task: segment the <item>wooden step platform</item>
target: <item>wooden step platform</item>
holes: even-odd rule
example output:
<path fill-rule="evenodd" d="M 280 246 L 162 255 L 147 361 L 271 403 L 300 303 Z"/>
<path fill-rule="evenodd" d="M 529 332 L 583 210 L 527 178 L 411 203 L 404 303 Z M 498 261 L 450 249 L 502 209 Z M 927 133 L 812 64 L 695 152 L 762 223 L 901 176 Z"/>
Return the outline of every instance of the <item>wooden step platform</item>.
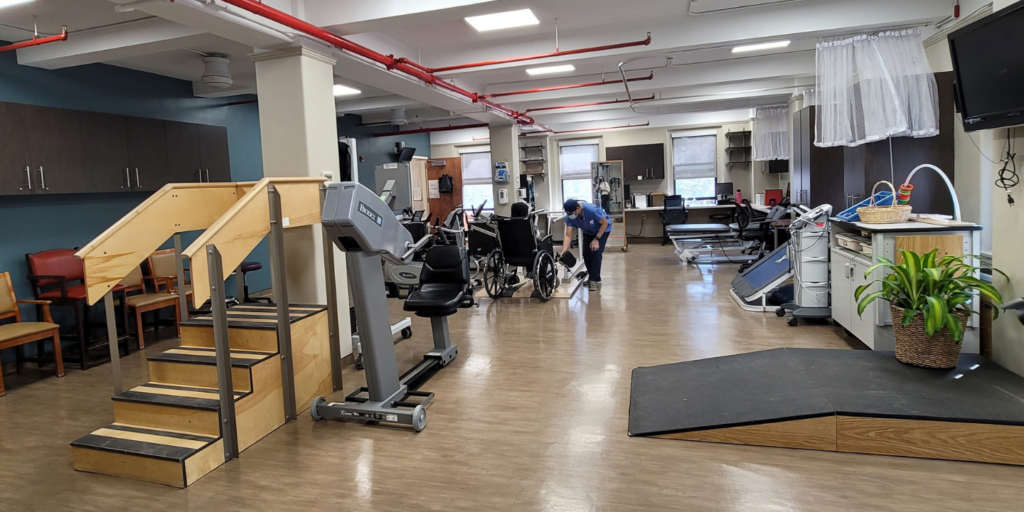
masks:
<path fill-rule="evenodd" d="M 114 423 L 72 442 L 73 466 L 77 470 L 131 478 L 184 488 L 225 462 L 221 438 L 220 404 L 211 318 L 200 317 L 182 324 L 182 346 L 148 357 L 151 382 L 113 396 Z M 239 449 L 243 450 L 285 423 L 281 360 L 277 348 L 276 305 L 244 305 L 229 309 L 228 333 Z M 315 396 L 329 394 L 332 390 L 326 307 L 299 305 L 291 308 L 290 317 L 296 402 L 299 411 L 305 410 Z"/>
<path fill-rule="evenodd" d="M 633 370 L 629 425 L 629 435 L 685 440 L 1009 464 L 1024 465 L 1024 379 L 979 356 L 964 354 L 955 370 L 931 370 L 900 364 L 891 352 L 815 349 L 777 349 Z"/>

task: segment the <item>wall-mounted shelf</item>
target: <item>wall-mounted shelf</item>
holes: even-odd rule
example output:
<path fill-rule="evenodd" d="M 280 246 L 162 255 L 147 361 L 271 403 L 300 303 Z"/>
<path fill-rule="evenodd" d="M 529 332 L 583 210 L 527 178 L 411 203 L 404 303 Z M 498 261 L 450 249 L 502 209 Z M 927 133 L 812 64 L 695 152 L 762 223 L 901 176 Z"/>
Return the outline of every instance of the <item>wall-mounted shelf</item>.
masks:
<path fill-rule="evenodd" d="M 744 166 L 745 170 L 752 168 L 752 135 L 750 131 L 737 131 L 725 133 L 727 145 L 724 149 L 725 153 L 726 166 L 730 170 L 737 165 Z"/>

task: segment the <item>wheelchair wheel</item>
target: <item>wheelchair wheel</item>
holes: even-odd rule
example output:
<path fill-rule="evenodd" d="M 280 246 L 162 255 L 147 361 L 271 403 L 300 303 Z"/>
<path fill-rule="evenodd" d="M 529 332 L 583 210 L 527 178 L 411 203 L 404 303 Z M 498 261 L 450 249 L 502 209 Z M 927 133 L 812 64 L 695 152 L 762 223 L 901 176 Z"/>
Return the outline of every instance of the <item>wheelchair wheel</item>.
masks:
<path fill-rule="evenodd" d="M 507 267 L 501 254 L 497 249 L 488 256 L 484 270 L 483 278 L 485 290 L 490 298 L 494 299 L 498 299 L 505 290 L 507 285 Z"/>
<path fill-rule="evenodd" d="M 534 288 L 538 298 L 544 303 L 551 298 L 557 285 L 557 274 L 554 259 L 550 253 L 546 252 L 540 252 L 537 257 L 534 265 L 533 274 L 533 280 Z"/>

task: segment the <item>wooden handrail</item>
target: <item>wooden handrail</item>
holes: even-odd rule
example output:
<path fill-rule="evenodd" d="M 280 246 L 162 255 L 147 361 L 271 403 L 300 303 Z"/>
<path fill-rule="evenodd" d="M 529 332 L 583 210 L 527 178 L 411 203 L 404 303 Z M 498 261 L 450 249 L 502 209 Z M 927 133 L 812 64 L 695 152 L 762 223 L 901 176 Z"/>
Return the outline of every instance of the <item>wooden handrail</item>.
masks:
<path fill-rule="evenodd" d="M 205 183 L 167 184 L 77 252 L 76 256 L 83 261 L 88 304 L 95 304 L 127 275 L 176 233 L 206 229 L 225 213 L 241 197 L 256 184 L 249 183 Z"/>
<path fill-rule="evenodd" d="M 274 184 L 281 196 L 282 214 L 285 228 L 289 228 L 319 224 L 321 215 L 320 200 L 320 187 L 326 180 L 322 178 L 264 178 L 258 182 L 187 248 L 183 252 L 183 256 L 189 259 L 194 304 L 203 304 L 210 296 L 210 289 L 204 284 L 209 282 L 209 272 L 205 249 L 207 245 L 214 244 L 220 253 L 226 275 L 240 264 L 270 232 L 269 199 L 267 185 Z"/>

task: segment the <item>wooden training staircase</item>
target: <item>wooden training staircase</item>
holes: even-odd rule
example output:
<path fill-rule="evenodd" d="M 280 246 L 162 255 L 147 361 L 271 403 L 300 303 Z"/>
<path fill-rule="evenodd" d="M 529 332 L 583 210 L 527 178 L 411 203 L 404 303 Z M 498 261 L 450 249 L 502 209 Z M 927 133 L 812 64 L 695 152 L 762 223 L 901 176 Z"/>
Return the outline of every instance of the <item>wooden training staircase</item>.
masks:
<path fill-rule="evenodd" d="M 151 381 L 113 396 L 114 422 L 72 442 L 73 466 L 76 470 L 124 477 L 185 488 L 226 461 L 212 317 L 206 314 L 181 323 L 181 346 L 147 358 Z M 168 185 L 84 248 L 78 256 L 84 260 L 90 303 L 95 303 L 173 233 L 206 228 L 202 236 L 183 253 L 187 259 L 200 254 L 208 243 L 224 249 L 226 268 L 234 268 L 270 231 L 266 197 L 268 184 L 276 185 L 287 226 L 304 226 L 319 223 L 319 189 L 322 179 L 295 178 L 265 179 L 255 183 L 214 186 Z M 284 374 L 279 350 L 277 306 L 271 304 L 244 304 L 228 309 L 227 321 L 238 450 L 242 451 L 285 423 Z M 327 307 L 320 305 L 291 305 L 288 309 L 296 411 L 307 410 L 313 398 L 333 392 Z M 205 258 L 191 258 L 194 301 L 200 304 L 210 295 Z"/>

